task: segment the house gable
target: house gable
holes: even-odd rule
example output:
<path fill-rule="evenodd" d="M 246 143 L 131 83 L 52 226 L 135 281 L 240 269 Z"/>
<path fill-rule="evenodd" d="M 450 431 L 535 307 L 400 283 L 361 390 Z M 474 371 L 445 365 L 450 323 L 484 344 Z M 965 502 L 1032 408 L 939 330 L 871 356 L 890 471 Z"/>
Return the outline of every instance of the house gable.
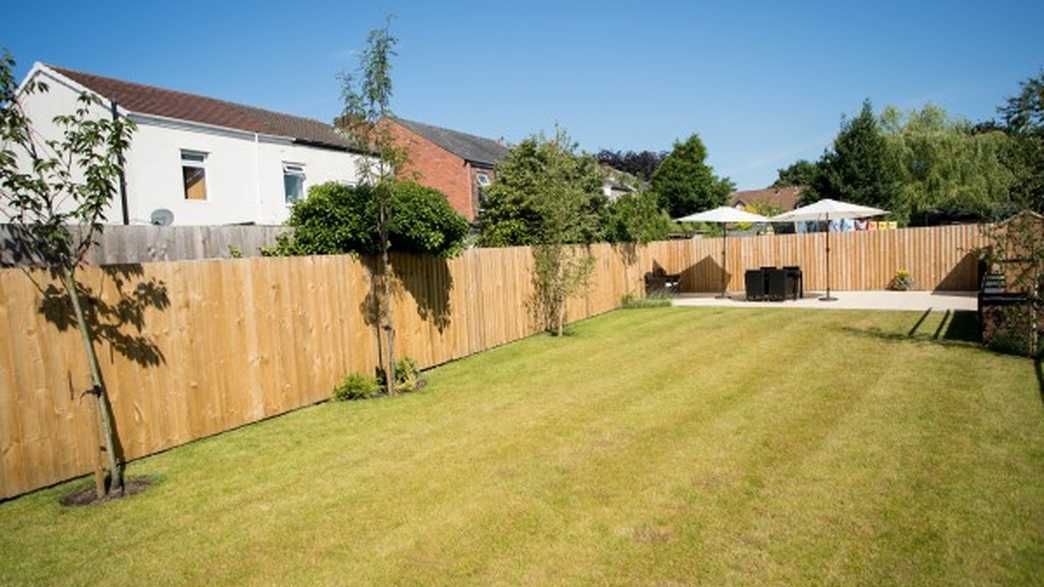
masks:
<path fill-rule="evenodd" d="M 178 112 L 148 105 L 125 94 L 100 92 L 97 84 L 87 80 L 94 88 L 63 74 L 63 70 L 36 63 L 23 84 L 37 76 L 49 86 L 49 90 L 21 97 L 38 135 L 47 140 L 60 132 L 52 122 L 54 116 L 71 112 L 84 91 L 102 97 L 106 104 L 93 106 L 97 119 L 112 116 L 109 105 L 110 95 L 126 101 L 117 106 L 117 114 L 135 121 L 137 126 L 126 154 L 127 213 L 130 224 L 149 223 L 152 212 L 161 208 L 172 211 L 177 225 L 211 225 L 241 223 L 280 224 L 290 216 L 285 174 L 289 168 L 303 178 L 293 193 L 329 181 L 355 184 L 360 154 L 344 144 L 333 144 L 335 139 L 311 134 L 310 124 L 325 126 L 338 141 L 345 140 L 330 126 L 317 121 L 262 111 L 270 118 L 246 121 L 195 116 L 190 120 L 164 115 Z M 185 153 L 195 154 L 198 160 L 190 164 L 202 169 L 203 184 L 189 195 L 185 177 Z M 285 126 L 286 132 L 272 126 L 264 127 L 278 132 L 257 132 L 248 126 L 260 120 L 304 120 L 300 127 Z M 163 96 L 186 96 L 193 104 L 228 103 L 163 89 Z M 107 222 L 121 222 L 124 211 L 117 200 L 106 212 Z M 121 88 L 151 88 L 104 77 Z M 231 105 L 249 112 L 257 109 Z"/>

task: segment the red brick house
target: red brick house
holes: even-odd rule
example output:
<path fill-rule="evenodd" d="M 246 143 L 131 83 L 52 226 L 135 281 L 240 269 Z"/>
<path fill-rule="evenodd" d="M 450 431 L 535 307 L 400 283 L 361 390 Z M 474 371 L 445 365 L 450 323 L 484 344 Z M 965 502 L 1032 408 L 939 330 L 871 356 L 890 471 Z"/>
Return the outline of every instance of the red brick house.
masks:
<path fill-rule="evenodd" d="M 480 188 L 494 181 L 494 165 L 505 156 L 508 150 L 501 142 L 461 132 L 399 118 L 388 118 L 385 122 L 399 145 L 408 150 L 409 162 L 404 168 L 404 174 L 413 174 L 419 183 L 443 192 L 454 209 L 470 221 L 474 221 L 478 213 Z"/>

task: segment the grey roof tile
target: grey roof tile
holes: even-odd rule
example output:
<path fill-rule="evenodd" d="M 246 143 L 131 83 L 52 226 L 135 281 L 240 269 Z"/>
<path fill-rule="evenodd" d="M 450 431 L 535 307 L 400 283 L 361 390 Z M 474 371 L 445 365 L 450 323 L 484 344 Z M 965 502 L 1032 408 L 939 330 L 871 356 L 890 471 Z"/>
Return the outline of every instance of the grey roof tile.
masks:
<path fill-rule="evenodd" d="M 396 117 L 394 120 L 406 128 L 467 161 L 491 166 L 495 164 L 507 154 L 508 148 L 497 141 L 453 130 Z"/>

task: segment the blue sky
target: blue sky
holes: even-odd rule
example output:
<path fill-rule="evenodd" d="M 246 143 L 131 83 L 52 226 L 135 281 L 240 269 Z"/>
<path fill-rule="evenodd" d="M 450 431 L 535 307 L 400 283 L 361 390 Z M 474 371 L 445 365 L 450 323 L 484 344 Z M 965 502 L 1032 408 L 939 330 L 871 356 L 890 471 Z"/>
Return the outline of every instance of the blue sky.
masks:
<path fill-rule="evenodd" d="M 327 120 L 340 111 L 336 73 L 353 67 L 367 31 L 394 13 L 393 31 L 400 37 L 394 108 L 398 115 L 495 138 L 519 139 L 560 122 L 585 149 L 668 149 L 675 140 L 697 131 L 707 144 L 713 166 L 745 189 L 763 187 L 775 179 L 776 169 L 800 158 L 816 158 L 835 135 L 842 113 L 856 111 L 863 99 L 908 108 L 933 102 L 970 119 L 991 118 L 1004 97 L 1015 92 L 1019 82 L 1044 68 L 1044 2 L 801 3 L 781 3 L 553 2 L 417 2 L 241 3 L 237 2 L 91 3 L 3 2 L 0 43 L 15 55 L 22 74 L 34 60 Z"/>

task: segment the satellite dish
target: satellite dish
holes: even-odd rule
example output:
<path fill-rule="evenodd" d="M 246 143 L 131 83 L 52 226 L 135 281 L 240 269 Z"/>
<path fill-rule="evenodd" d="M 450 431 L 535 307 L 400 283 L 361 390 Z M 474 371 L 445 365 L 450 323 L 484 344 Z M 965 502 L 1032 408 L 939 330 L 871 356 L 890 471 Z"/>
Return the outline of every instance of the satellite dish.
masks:
<path fill-rule="evenodd" d="M 161 208 L 153 211 L 150 216 L 150 221 L 152 225 L 161 226 L 167 226 L 172 224 L 174 220 L 174 215 L 170 210 Z"/>

